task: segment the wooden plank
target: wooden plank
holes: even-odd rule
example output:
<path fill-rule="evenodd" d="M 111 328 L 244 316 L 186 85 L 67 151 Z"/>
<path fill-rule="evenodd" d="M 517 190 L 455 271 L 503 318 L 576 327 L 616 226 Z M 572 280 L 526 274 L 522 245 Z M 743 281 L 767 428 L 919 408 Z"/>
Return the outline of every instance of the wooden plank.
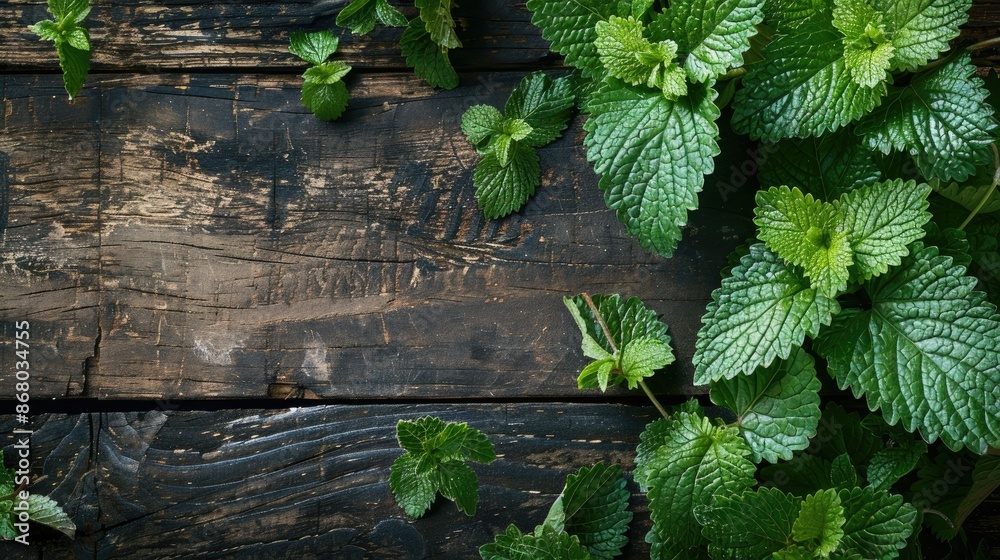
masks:
<path fill-rule="evenodd" d="M 524 404 L 487 405 L 327 406 L 275 411 L 229 410 L 214 412 L 181 412 L 159 411 L 72 416 L 54 415 L 37 419 L 35 469 L 42 472 L 32 489 L 63 501 L 80 528 L 76 542 L 57 536 L 29 547 L 0 543 L 0 555 L 9 559 L 51 557 L 157 559 L 181 557 L 218 558 L 297 558 L 319 553 L 322 557 L 388 559 L 437 557 L 471 558 L 482 545 L 512 522 L 527 530 L 541 522 L 571 471 L 601 461 L 630 465 L 640 431 L 656 412 L 649 408 L 597 405 Z M 481 496 L 477 515 L 469 518 L 442 499 L 421 520 L 409 521 L 395 504 L 387 484 L 390 464 L 401 452 L 395 439 L 396 421 L 434 414 L 446 421 L 464 421 L 488 434 L 500 458 L 489 466 L 475 464 Z M 636 523 L 629 557 L 643 557 L 642 527 Z M 15 426 L 9 417 L 1 417 L 0 432 L 7 433 Z M 87 448 L 89 425 L 93 425 L 92 447 Z"/>
<path fill-rule="evenodd" d="M 560 298 L 581 291 L 626 293 L 644 298 L 671 326 L 679 359 L 660 388 L 673 394 L 692 394 L 690 360 L 699 320 L 728 252 L 753 232 L 749 211 L 754 189 L 743 177 L 753 166 L 753 153 L 732 145 L 733 163 L 720 162 L 677 254 L 669 261 L 642 251 L 606 208 L 583 152 L 579 119 L 563 139 L 541 150 L 545 184 L 523 213 L 499 222 L 486 221 L 477 210 L 471 178 L 477 157 L 459 129 L 460 113 L 474 103 L 501 104 L 522 74 L 493 72 L 482 84 L 436 93 L 406 74 L 365 75 L 352 86 L 352 107 L 341 122 L 320 123 L 300 106 L 297 78 L 265 75 L 97 76 L 98 87 L 82 94 L 82 102 L 99 104 L 100 180 L 70 176 L 54 179 L 101 200 L 101 316 L 100 367 L 88 374 L 86 395 L 107 398 L 266 397 L 269 383 L 291 383 L 324 397 L 517 397 L 579 395 L 574 379 L 583 363 L 577 332 Z M 45 250 L 49 258 L 75 261 L 75 250 L 55 244 Z M 32 300 L 13 294 L 11 307 L 31 312 L 38 307 Z M 46 78 L 10 76 L 7 81 L 35 83 Z M 46 219 L 14 208 L 18 220 Z M 41 130 L 25 130 L 23 142 L 35 142 Z"/>
<path fill-rule="evenodd" d="M 0 361 L 4 368 L 0 377 L 6 398 L 13 389 L 15 366 L 24 360 L 14 355 L 15 322 L 29 321 L 29 363 L 32 375 L 32 392 L 36 395 L 78 395 L 85 392 L 84 363 L 93 355 L 98 334 L 99 274 L 99 211 L 101 196 L 98 180 L 99 143 L 98 124 L 99 105 L 96 98 L 84 98 L 71 105 L 62 100 L 61 86 L 49 77 L 22 76 L 15 79 L 0 76 L 3 110 L 0 116 L 0 294 Z"/>
<path fill-rule="evenodd" d="M 96 71 L 137 71 L 159 72 L 202 68 L 223 69 L 300 69 L 304 65 L 287 51 L 288 34 L 294 30 L 334 28 L 335 13 L 347 2 L 340 0 L 302 0 L 290 2 L 250 1 L 165 3 L 148 0 L 92 0 L 93 10 L 88 20 L 94 47 L 93 63 Z M 506 66 L 548 66 L 559 63 L 537 28 L 533 27 L 523 1 L 503 0 L 481 0 L 461 3 L 454 9 L 464 47 L 454 51 L 453 60 L 458 68 L 496 68 Z M 0 68 L 56 70 L 58 61 L 50 45 L 41 43 L 25 27 L 48 17 L 43 0 L 18 0 L 5 3 L 4 10 L 0 10 Z M 367 37 L 355 37 L 344 30 L 338 57 L 359 68 L 398 69 L 405 67 L 397 45 L 401 30 L 380 28 Z M 995 36 L 1000 22 L 1000 0 L 976 0 L 971 12 L 965 35 L 974 41 Z M 978 62 L 983 66 L 1000 66 L 1000 51 L 984 52 Z"/>
<path fill-rule="evenodd" d="M 602 405 L 524 403 L 520 404 L 341 406 L 324 406 L 282 410 L 224 410 L 212 412 L 173 412 L 169 410 L 37 417 L 35 422 L 33 491 L 51 495 L 63 502 L 80 528 L 76 541 L 38 531 L 31 547 L 0 542 L 0 555 L 11 560 L 65 558 L 89 559 L 250 558 L 289 558 L 312 557 L 385 559 L 422 558 L 474 558 L 479 547 L 512 522 L 526 532 L 542 521 L 569 473 L 600 461 L 621 464 L 630 473 L 640 431 L 656 414 L 651 408 Z M 387 482 L 391 462 L 400 454 L 394 431 L 396 421 L 433 414 L 447 421 L 464 421 L 488 434 L 500 458 L 492 465 L 474 465 L 480 481 L 480 504 L 475 517 L 462 516 L 453 505 L 440 499 L 424 518 L 408 521 L 393 501 Z M 969 521 L 967 529 L 974 540 L 990 537 L 994 559 L 1000 557 L 1000 495 L 994 495 Z M 646 502 L 633 483 L 632 509 L 636 514 L 623 560 L 649 558 L 643 537 L 649 526 Z M 15 426 L 10 417 L 0 417 L 0 432 L 7 433 Z M 929 550 L 927 558 L 944 557 Z"/>

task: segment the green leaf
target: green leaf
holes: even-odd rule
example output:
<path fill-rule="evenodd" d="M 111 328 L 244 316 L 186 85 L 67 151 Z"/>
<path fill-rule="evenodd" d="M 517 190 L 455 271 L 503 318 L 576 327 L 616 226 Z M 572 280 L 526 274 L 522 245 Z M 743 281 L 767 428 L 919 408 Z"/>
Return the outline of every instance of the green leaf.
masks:
<path fill-rule="evenodd" d="M 840 35 L 829 20 L 818 13 L 786 35 L 777 36 L 764 50 L 764 60 L 750 67 L 734 100 L 733 128 L 740 133 L 747 133 L 754 139 L 776 142 L 782 138 L 818 136 L 857 120 L 877 106 L 886 92 L 886 86 L 881 82 L 873 87 L 861 86 L 853 80 L 847 67 Z"/>
<path fill-rule="evenodd" d="M 851 554 L 857 554 L 859 558 L 894 558 L 906 545 L 907 540 L 914 530 L 917 513 L 913 506 L 904 502 L 901 496 L 866 489 L 840 490 L 839 495 L 847 521 L 843 527 L 844 535 L 833 558 L 840 559 L 851 558 Z"/>
<path fill-rule="evenodd" d="M 406 17 L 396 8 L 390 5 L 387 0 L 376 0 L 376 13 L 380 22 L 386 25 L 394 27 L 405 27 L 408 23 Z"/>
<path fill-rule="evenodd" d="M 993 133 L 997 127 L 992 108 L 985 100 L 988 94 L 981 80 L 974 76 L 975 69 L 968 54 L 964 54 L 945 64 L 913 78 L 907 86 L 892 88 L 886 101 L 858 126 L 858 132 L 864 134 L 870 146 L 887 154 L 893 149 L 904 151 L 914 156 L 923 176 L 933 178 L 964 180 L 976 171 L 977 166 L 988 163 L 991 159 L 989 146 L 993 141 Z"/>
<path fill-rule="evenodd" d="M 813 288 L 826 295 L 834 297 L 846 289 L 849 277 L 848 270 L 852 263 L 853 252 L 848 239 L 849 233 L 841 224 L 841 218 L 835 206 L 816 200 L 810 195 L 805 195 L 797 188 L 780 187 L 758 192 L 755 223 L 759 226 L 758 236 L 769 248 L 791 264 L 802 267 Z"/>
<path fill-rule="evenodd" d="M 675 361 L 670 345 L 655 337 L 644 337 L 633 340 L 622 349 L 621 356 L 621 372 L 629 389 L 638 389 L 638 383 L 647 377 L 651 377 L 656 371 Z"/>
<path fill-rule="evenodd" d="M 669 9 L 656 18 L 650 26 L 655 39 L 670 38 L 677 42 L 680 51 L 688 54 L 683 66 L 691 80 L 699 82 L 712 82 L 727 71 L 743 65 L 743 53 L 750 48 L 750 38 L 757 33 L 756 27 L 763 19 L 763 0 L 678 0 L 670 3 Z"/>
<path fill-rule="evenodd" d="M 13 506 L 13 502 L 6 500 L 0 500 L 0 539 L 10 540 L 16 538 L 19 534 L 13 524 L 13 515 L 11 511 Z"/>
<path fill-rule="evenodd" d="M 463 114 L 461 126 L 463 131 L 474 146 L 481 151 L 487 146 L 492 138 L 503 133 L 502 126 L 506 117 L 497 109 L 489 105 L 476 105 L 471 107 Z"/>
<path fill-rule="evenodd" d="M 697 193 L 702 189 L 705 175 L 714 171 L 713 157 L 719 153 L 717 141 L 718 129 L 715 123 L 720 111 L 714 104 L 715 91 L 692 85 L 687 96 L 671 102 L 658 92 L 642 88 L 628 87 L 607 90 L 596 95 L 588 105 L 591 115 L 585 124 L 587 156 L 601 178 L 599 184 L 609 208 L 613 209 L 630 234 L 637 237 L 643 248 L 670 257 L 681 236 L 681 227 L 686 225 L 688 211 L 698 207 Z"/>
<path fill-rule="evenodd" d="M 90 49 L 89 35 L 86 29 L 79 27 L 75 27 L 64 35 L 64 40 L 72 47 L 84 51 L 89 51 Z"/>
<path fill-rule="evenodd" d="M 303 80 L 308 83 L 331 85 L 341 81 L 344 76 L 352 70 L 350 66 L 338 61 L 334 61 L 311 67 L 303 73 Z"/>
<path fill-rule="evenodd" d="M 90 13 L 89 0 L 48 0 L 47 4 L 49 12 L 59 21 L 68 20 L 72 23 L 80 23 Z"/>
<path fill-rule="evenodd" d="M 867 280 L 874 276 L 884 274 L 890 266 L 898 266 L 908 251 L 907 245 L 925 236 L 923 226 L 931 219 L 926 198 L 930 192 L 930 186 L 910 181 L 895 180 L 862 187 L 843 196 L 838 202 L 842 219 L 846 227 L 853 254 L 854 264 L 851 276 L 856 279 Z"/>
<path fill-rule="evenodd" d="M 696 509 L 695 516 L 703 526 L 702 533 L 711 543 L 709 548 L 714 558 L 725 558 L 753 560 L 767 559 L 770 554 L 784 549 L 792 540 L 793 524 L 800 508 L 800 499 L 777 489 L 764 487 L 756 491 L 733 495 L 719 495 L 712 506 L 703 506 Z"/>
<path fill-rule="evenodd" d="M 979 216 L 966 227 L 967 237 L 970 247 L 970 255 L 972 259 L 972 266 L 969 272 L 975 274 L 981 281 L 980 286 L 988 293 L 990 301 L 995 304 L 1000 302 L 1000 217 L 992 216 Z"/>
<path fill-rule="evenodd" d="M 9 469 L 4 466 L 3 451 L 0 449 L 0 497 L 8 496 L 13 493 L 16 488 L 16 484 L 14 483 L 15 473 L 13 469 Z"/>
<path fill-rule="evenodd" d="M 882 14 L 876 11 L 867 0 L 836 0 L 833 10 L 833 24 L 844 36 L 845 62 L 855 82 L 864 87 L 874 87 L 886 80 L 895 48 L 888 38 Z"/>
<path fill-rule="evenodd" d="M 880 171 L 873 161 L 869 150 L 863 147 L 859 138 L 847 127 L 817 138 L 797 139 L 784 139 L 776 144 L 766 145 L 760 149 L 765 156 L 759 160 L 759 182 L 765 187 L 786 185 L 799 188 L 820 200 L 831 202 L 843 194 L 879 179 Z"/>
<path fill-rule="evenodd" d="M 626 533 L 633 514 L 627 510 L 630 493 L 626 487 L 626 481 L 619 465 L 605 466 L 602 462 L 594 466 L 581 468 L 577 473 L 568 476 L 565 488 L 553 504 L 543 524 L 557 532 L 564 531 L 579 538 L 581 544 L 586 547 L 593 558 L 610 559 L 621 554 L 620 549 L 629 542 Z"/>
<path fill-rule="evenodd" d="M 841 500 L 836 491 L 831 489 L 819 491 L 806 497 L 801 506 L 792 528 L 792 537 L 795 542 L 802 543 L 808 543 L 808 547 L 814 551 L 814 557 L 826 558 L 836 549 L 844 535 L 843 527 L 846 522 L 845 513 Z"/>
<path fill-rule="evenodd" d="M 400 40 L 401 53 L 405 58 L 407 65 L 413 68 L 416 75 L 424 80 L 433 87 L 448 89 L 453 89 L 459 84 L 459 76 L 452 66 L 446 49 L 439 46 L 432 40 L 422 21 L 418 18 L 411 21 L 404 31 Z"/>
<path fill-rule="evenodd" d="M 904 446 L 892 447 L 887 447 L 878 451 L 872 459 L 867 468 L 867 477 L 870 487 L 875 490 L 888 490 L 904 476 L 911 472 L 917 466 L 918 462 L 927 452 L 927 445 L 920 440 Z"/>
<path fill-rule="evenodd" d="M 506 216 L 521 209 L 526 202 L 534 193 L 541 181 L 541 171 L 539 157 L 533 148 L 521 142 L 512 142 L 509 147 L 508 164 L 503 165 L 496 150 L 488 152 L 477 165 L 473 178 L 479 208 L 483 211 L 487 218 L 496 219 Z"/>
<path fill-rule="evenodd" d="M 28 498 L 28 514 L 31 521 L 37 523 L 50 527 L 66 535 L 71 539 L 75 538 L 76 528 L 75 524 L 60 505 L 54 500 L 48 497 L 36 494 L 30 494 Z"/>
<path fill-rule="evenodd" d="M 830 480 L 835 488 L 850 489 L 858 486 L 858 475 L 849 455 L 850 454 L 844 453 L 835 458 L 831 463 L 830 474 Z"/>
<path fill-rule="evenodd" d="M 567 533 L 548 530 L 543 530 L 534 534 L 523 534 L 511 523 L 504 534 L 496 536 L 494 542 L 484 545 L 479 549 L 482 560 L 589 560 L 591 557 L 586 548 L 580 544 L 578 538 Z"/>
<path fill-rule="evenodd" d="M 825 0 L 768 0 L 764 5 L 765 19 L 764 23 L 772 28 L 775 34 L 787 34 L 795 30 L 798 26 L 814 17 L 820 17 L 828 21 L 832 18 L 831 8 L 833 3 Z"/>
<path fill-rule="evenodd" d="M 434 500 L 438 488 L 430 474 L 418 474 L 417 469 L 418 457 L 411 453 L 405 453 L 396 459 L 391 466 L 389 480 L 390 488 L 398 505 L 412 518 L 419 518 L 429 509 Z"/>
<path fill-rule="evenodd" d="M 520 120 L 529 126 L 528 134 L 517 139 L 532 147 L 540 147 L 558 139 L 568 125 L 575 99 L 571 82 L 568 78 L 553 79 L 541 72 L 534 72 L 524 77 L 512 92 L 505 106 L 505 116 L 509 119 Z"/>
<path fill-rule="evenodd" d="M 452 0 L 414 0 L 414 5 L 419 11 L 419 15 L 432 42 L 446 49 L 454 49 L 462 46 L 455 32 L 455 22 L 451 14 L 451 8 Z"/>
<path fill-rule="evenodd" d="M 643 37 L 644 27 L 642 22 L 630 16 L 626 18 L 613 16 L 607 21 L 599 21 L 595 28 L 597 36 L 595 43 L 600 59 L 608 74 L 617 78 L 630 85 L 644 85 L 661 90 L 668 99 L 673 101 L 687 92 L 687 87 L 684 71 L 673 63 L 678 47 L 673 41 L 667 40 L 652 43 Z"/>
<path fill-rule="evenodd" d="M 43 40 L 52 41 L 58 41 L 61 37 L 60 30 L 58 24 L 51 20 L 44 20 L 30 26 L 28 30 L 37 35 Z"/>
<path fill-rule="evenodd" d="M 336 19 L 336 25 L 350 29 L 353 34 L 360 35 L 364 35 L 372 31 L 376 24 L 376 4 L 375 0 L 354 0 L 341 10 Z"/>
<path fill-rule="evenodd" d="M 661 557 L 663 550 L 685 550 L 702 544 L 701 530 L 694 516 L 695 507 L 712 505 L 717 496 L 739 493 L 753 486 L 755 466 L 747 458 L 752 452 L 740 436 L 737 428 L 713 425 L 708 419 L 693 414 L 678 414 L 670 437 L 657 451 L 649 466 L 650 478 L 650 514 L 653 524 L 651 532 L 655 537 L 647 536 L 647 541 L 654 540 L 652 557 Z"/>
<path fill-rule="evenodd" d="M 80 50 L 65 42 L 56 44 L 61 68 L 63 72 L 64 85 L 70 99 L 74 98 L 85 83 L 89 70 L 89 63 L 91 55 L 91 51 L 87 50 Z"/>
<path fill-rule="evenodd" d="M 604 0 L 574 0 L 567 2 L 553 2 L 549 0 L 528 0 L 525 7 L 532 12 L 531 23 L 541 29 L 543 38 L 551 42 L 550 49 L 564 56 L 566 63 L 579 69 L 584 78 L 595 78 L 603 75 L 603 66 L 600 61 L 595 44 L 597 23 L 608 19 L 617 13 L 615 3 Z"/>
<path fill-rule="evenodd" d="M 821 387 L 812 357 L 802 349 L 798 348 L 793 350 L 788 360 L 775 362 L 766 368 L 759 368 L 752 374 L 712 383 L 711 392 L 712 401 L 733 411 L 737 416 L 737 424 L 751 449 L 753 462 L 758 463 L 763 459 L 775 464 L 779 459 L 790 460 L 794 451 L 806 449 L 816 432 L 820 417 L 818 392 Z"/>
<path fill-rule="evenodd" d="M 599 388 L 602 392 L 606 392 L 608 386 L 612 384 L 612 373 L 618 365 L 618 360 L 612 357 L 591 361 L 581 372 L 578 378 L 578 389 Z"/>
<path fill-rule="evenodd" d="M 478 478 L 474 471 L 465 463 L 460 460 L 449 460 L 440 464 L 437 473 L 437 484 L 442 496 L 454 502 L 459 510 L 469 516 L 475 516 L 478 500 Z"/>
<path fill-rule="evenodd" d="M 881 409 L 885 420 L 892 425 L 899 423 L 908 431 L 919 431 L 929 443 L 939 438 L 952 449 L 965 446 L 982 454 L 988 446 L 1000 444 L 1000 420 L 995 413 L 995 403 L 1000 390 L 1000 356 L 995 342 L 1000 336 L 1000 317 L 982 293 L 973 291 L 977 279 L 965 275 L 965 267 L 954 264 L 951 257 L 939 255 L 938 249 L 915 242 L 900 267 L 867 283 L 865 289 L 871 301 L 870 309 L 852 308 L 842 311 L 816 341 L 815 349 L 827 359 L 830 372 L 842 388 L 850 387 L 857 396 L 866 395 L 870 409 Z"/>
<path fill-rule="evenodd" d="M 978 207 L 982 200 L 986 198 L 985 204 L 977 212 L 982 215 L 1000 211 L 1000 191 L 993 183 L 995 170 L 991 168 L 982 168 L 964 184 L 953 182 L 942 185 L 940 181 L 931 182 L 936 193 L 960 205 L 970 212 Z"/>
<path fill-rule="evenodd" d="M 872 0 L 873 7 L 885 15 L 886 24 L 891 33 L 894 55 L 891 71 L 915 71 L 949 49 L 949 42 L 959 35 L 959 27 L 968 20 L 968 11 L 972 5 L 972 0 Z"/>
<path fill-rule="evenodd" d="M 607 339 L 598 319 L 582 295 L 563 298 L 564 303 L 580 329 L 584 339 L 583 349 L 588 358 L 601 359 L 614 353 L 615 349 L 619 350 L 634 340 L 642 338 L 652 338 L 669 345 L 670 338 L 667 334 L 667 325 L 659 320 L 656 312 L 647 308 L 639 298 L 633 297 L 623 300 L 619 294 L 608 295 L 596 294 L 590 297 L 600 316 L 611 335 L 611 342 Z M 593 351 L 594 346 L 603 350 L 603 354 Z"/>
<path fill-rule="evenodd" d="M 976 460 L 975 466 L 972 475 L 972 481 L 971 486 L 957 507 L 955 521 L 955 528 L 961 527 L 970 514 L 984 501 L 989 498 L 1000 485 L 1000 456 L 992 455 L 984 455 Z"/>
<path fill-rule="evenodd" d="M 333 32 L 325 30 L 311 33 L 298 31 L 290 33 L 290 44 L 289 49 L 291 53 L 314 65 L 322 65 L 337 49 L 339 40 Z"/>
<path fill-rule="evenodd" d="M 330 84 L 323 84 L 310 81 L 306 81 L 302 88 L 302 102 L 319 120 L 330 121 L 340 118 L 347 106 L 349 94 L 346 85 L 340 81 Z"/>
<path fill-rule="evenodd" d="M 694 382 L 702 385 L 721 378 L 728 379 L 740 374 L 749 374 L 760 366 L 769 367 L 775 358 L 788 359 L 793 348 L 800 347 L 806 336 L 816 337 L 822 325 L 828 325 L 840 308 L 837 301 L 811 288 L 807 279 L 796 269 L 789 266 L 762 244 L 750 246 L 750 252 L 713 293 L 699 333 L 693 360 L 696 368 Z"/>
<path fill-rule="evenodd" d="M 648 424 L 640 435 L 640 442 L 636 448 L 635 468 L 633 472 L 633 477 L 644 493 L 648 490 L 650 472 L 649 465 L 657 450 L 665 444 L 676 431 L 674 425 L 676 421 L 673 417 L 680 414 L 704 416 L 704 411 L 696 399 L 692 399 L 684 403 L 670 409 L 670 418 L 660 418 Z"/>

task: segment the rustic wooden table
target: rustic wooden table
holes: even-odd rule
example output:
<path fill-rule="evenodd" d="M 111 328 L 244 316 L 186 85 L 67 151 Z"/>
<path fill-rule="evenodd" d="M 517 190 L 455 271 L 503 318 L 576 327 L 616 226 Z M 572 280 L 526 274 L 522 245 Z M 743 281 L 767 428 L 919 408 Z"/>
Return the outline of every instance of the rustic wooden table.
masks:
<path fill-rule="evenodd" d="M 303 65 L 287 51 L 289 31 L 331 28 L 341 1 L 170 2 L 95 0 L 89 21 L 94 51 L 92 75 L 76 100 L 67 102 L 53 51 L 26 30 L 27 25 L 46 17 L 44 0 L 0 2 L 0 320 L 0 336 L 9 341 L 14 321 L 30 320 L 32 350 L 34 419 L 33 487 L 64 502 L 80 529 L 76 541 L 41 533 L 37 546 L 0 545 L 3 558 L 468 558 L 512 521 L 527 530 L 541 521 L 571 470 L 603 460 L 630 466 L 639 433 L 655 412 L 621 391 L 607 396 L 576 390 L 575 379 L 583 361 L 575 329 L 560 296 L 585 291 L 639 295 L 668 322 L 679 359 L 653 385 L 671 403 L 704 392 L 692 386 L 690 361 L 699 320 L 729 250 L 751 234 L 752 183 L 732 189 L 734 167 L 753 161 L 751 151 L 712 175 L 677 254 L 668 261 L 642 251 L 606 208 L 582 149 L 579 117 L 561 140 L 541 150 L 544 186 L 523 212 L 503 221 L 487 221 L 476 208 L 471 176 L 477 156 L 458 127 L 461 113 L 475 103 L 501 104 L 526 70 L 562 70 L 520 1 L 465 2 L 457 11 L 464 47 L 452 57 L 463 78 L 453 91 L 435 91 L 411 75 L 398 53 L 398 30 L 379 30 L 366 39 L 344 34 L 338 59 L 352 64 L 350 108 L 340 122 L 320 123 L 299 102 Z M 389 466 L 397 455 L 395 422 L 427 414 L 469 423 L 492 437 L 501 459 L 478 470 L 483 501 L 472 519 L 441 502 L 417 522 L 406 521 L 387 488 Z M 984 39 L 1000 28 L 1000 1 L 978 2 L 964 35 Z M 969 526 L 979 534 L 1000 534 L 997 498 Z M 642 501 L 625 558 L 644 558 Z M 14 386 L 11 368 L 2 369 L 0 388 Z M 12 416 L 0 416 L 0 434 L 15 428 Z M 11 363 L 11 347 L 1 344 L 0 364 Z"/>

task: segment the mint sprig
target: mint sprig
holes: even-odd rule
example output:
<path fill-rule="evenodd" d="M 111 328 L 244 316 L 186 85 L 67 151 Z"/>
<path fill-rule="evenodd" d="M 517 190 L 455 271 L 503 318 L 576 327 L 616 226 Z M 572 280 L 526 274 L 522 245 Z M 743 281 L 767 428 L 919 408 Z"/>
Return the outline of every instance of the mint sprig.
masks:
<path fill-rule="evenodd" d="M 54 20 L 44 20 L 29 27 L 32 32 L 39 36 L 41 40 L 54 42 L 62 69 L 65 88 L 71 100 L 77 95 L 85 82 L 89 71 L 91 50 L 88 30 L 82 24 L 90 11 L 89 0 L 47 0 L 48 12 L 53 16 Z"/>
<path fill-rule="evenodd" d="M 344 76 L 351 70 L 350 66 L 338 61 L 327 61 L 337 50 L 339 40 L 331 31 L 320 31 L 315 33 L 293 32 L 290 36 L 290 52 L 313 65 L 303 73 L 302 103 L 320 120 L 329 121 L 335 120 L 342 115 L 348 104 L 348 90 L 343 81 Z"/>

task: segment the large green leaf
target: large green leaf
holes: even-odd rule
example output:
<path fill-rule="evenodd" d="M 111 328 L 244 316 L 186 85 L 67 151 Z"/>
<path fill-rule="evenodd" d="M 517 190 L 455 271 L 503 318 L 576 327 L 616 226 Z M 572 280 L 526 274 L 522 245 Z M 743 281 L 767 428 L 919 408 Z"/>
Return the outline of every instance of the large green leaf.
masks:
<path fill-rule="evenodd" d="M 973 0 L 871 0 L 875 9 L 885 14 L 886 24 L 891 34 L 894 53 L 892 71 L 915 71 L 940 54 L 948 50 L 950 41 L 959 35 L 959 27 L 968 20 L 968 12 Z"/>
<path fill-rule="evenodd" d="M 621 548 L 629 542 L 626 533 L 633 514 L 627 510 L 630 495 L 619 465 L 607 466 L 600 462 L 595 466 L 582 468 L 576 473 L 568 476 L 565 488 L 553 504 L 543 524 L 557 531 L 564 531 L 579 538 L 581 544 L 585 546 L 594 558 L 610 559 L 621 554 Z"/>
<path fill-rule="evenodd" d="M 850 387 L 857 396 L 865 395 L 871 408 L 880 409 L 888 424 L 900 423 L 909 431 L 918 431 L 931 443 L 940 437 L 952 449 L 964 446 L 981 453 L 989 446 L 1000 445 L 1000 417 L 997 413 L 997 403 L 1000 398 L 1000 356 L 996 341 L 1000 338 L 1000 316 L 982 293 L 973 291 L 977 279 L 965 275 L 965 268 L 954 263 L 952 258 L 940 255 L 938 248 L 917 242 L 910 246 L 910 254 L 898 268 L 867 283 L 865 289 L 871 301 L 870 307 L 844 309 L 817 340 L 815 349 L 828 360 L 829 370 L 843 389 Z"/>
<path fill-rule="evenodd" d="M 787 359 L 794 348 L 800 347 L 806 336 L 813 337 L 819 333 L 821 326 L 830 324 L 832 317 L 840 308 L 837 301 L 811 288 L 809 282 L 799 270 L 788 265 L 763 244 L 754 244 L 713 295 L 699 333 L 693 360 L 696 368 L 694 379 L 696 384 L 706 384 L 714 380 L 750 373 L 760 366 L 768 367 L 776 358 Z"/>
<path fill-rule="evenodd" d="M 864 134 L 872 147 L 886 153 L 894 149 L 911 154 L 916 160 L 924 177 L 963 181 L 976 171 L 976 167 L 991 161 L 990 147 L 997 124 L 993 117 L 993 109 L 985 100 L 988 94 L 981 79 L 974 76 L 975 69 L 968 54 L 963 54 L 937 68 L 913 78 L 907 86 L 892 88 L 886 101 L 859 124 L 858 132 Z"/>
<path fill-rule="evenodd" d="M 751 138 L 775 142 L 784 138 L 817 136 L 837 129 L 858 119 L 875 108 L 886 92 L 885 84 L 881 82 L 872 87 L 861 86 L 852 79 L 844 58 L 844 50 L 838 32 L 826 16 L 818 13 L 786 35 L 777 36 L 764 50 L 764 61 L 751 65 L 734 100 L 733 128 L 738 132 L 750 134 Z"/>
<path fill-rule="evenodd" d="M 587 156 L 601 178 L 599 184 L 609 208 L 616 210 L 618 218 L 645 249 L 670 257 L 681 236 L 681 227 L 687 224 L 687 212 L 698 207 L 697 193 L 703 188 L 704 176 L 714 170 L 713 157 L 719 153 L 717 119 L 720 113 L 714 102 L 715 90 L 692 84 L 687 95 L 675 101 L 667 100 L 661 92 L 642 87 L 613 88 L 596 95 L 588 105 L 591 115 L 585 124 Z"/>
<path fill-rule="evenodd" d="M 671 437 L 659 448 L 649 465 L 650 479 L 650 514 L 653 526 L 647 540 L 653 542 L 652 558 L 663 558 L 673 554 L 682 554 L 689 549 L 703 544 L 700 528 L 693 514 L 697 506 L 710 506 L 718 495 L 737 494 L 749 489 L 754 483 L 754 464 L 747 459 L 751 452 L 735 427 L 715 426 L 709 419 L 692 414 L 682 413 L 677 415 L 677 423 L 673 425 Z"/>
<path fill-rule="evenodd" d="M 859 488 L 850 490 L 841 490 L 839 494 L 847 520 L 843 527 L 844 535 L 839 546 L 831 558 L 837 560 L 849 560 L 867 558 L 895 558 L 906 545 L 908 539 L 915 529 L 917 511 L 913 506 L 904 502 L 901 496 Z"/>
<path fill-rule="evenodd" d="M 792 351 L 788 359 L 772 363 L 770 367 L 757 369 L 754 373 L 712 383 L 711 392 L 712 401 L 735 412 L 741 435 L 745 438 L 753 453 L 752 460 L 756 463 L 763 459 L 775 464 L 779 459 L 788 460 L 792 458 L 793 452 L 807 448 L 816 431 L 820 416 L 818 391 L 821 387 L 812 357 L 800 348 Z"/>
<path fill-rule="evenodd" d="M 710 549 L 714 558 L 724 558 L 738 560 L 760 560 L 769 558 L 770 554 L 783 549 L 792 542 L 793 526 L 801 505 L 802 499 L 774 488 L 763 487 L 754 492 L 719 496 L 712 505 L 697 507 L 696 512 L 697 520 L 703 525 L 702 534 L 711 542 Z"/>
<path fill-rule="evenodd" d="M 504 534 L 496 536 L 494 542 L 484 545 L 479 549 L 482 560 L 589 560 L 591 557 L 586 548 L 582 546 L 577 538 L 564 532 L 557 532 L 550 529 L 543 529 L 535 533 L 522 534 L 515 525 L 510 524 Z"/>
<path fill-rule="evenodd" d="M 528 0 L 525 7 L 532 12 L 532 24 L 541 29 L 543 38 L 551 42 L 551 50 L 565 56 L 566 63 L 578 68 L 585 78 L 603 75 L 603 71 L 594 42 L 597 38 L 595 27 L 599 21 L 605 21 L 617 13 L 617 3 L 605 0 L 570 0 L 555 2 L 548 0 Z"/>

